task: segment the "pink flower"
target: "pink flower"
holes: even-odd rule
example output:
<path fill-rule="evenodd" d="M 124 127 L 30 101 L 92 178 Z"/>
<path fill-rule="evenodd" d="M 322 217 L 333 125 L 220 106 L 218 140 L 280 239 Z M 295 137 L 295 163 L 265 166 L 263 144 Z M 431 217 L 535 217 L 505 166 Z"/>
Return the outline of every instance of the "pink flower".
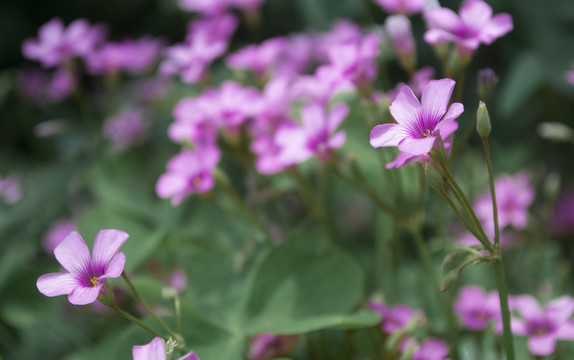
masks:
<path fill-rule="evenodd" d="M 209 146 L 207 147 L 199 148 L 194 151 L 184 150 L 179 154 L 173 157 L 167 164 L 167 173 L 163 174 L 159 179 L 156 186 L 156 193 L 162 198 L 172 198 L 172 204 L 177 205 L 186 197 L 193 193 L 204 193 L 210 191 L 213 187 L 215 183 L 214 174 L 215 169 L 220 157 L 220 150 L 215 146 Z"/>
<path fill-rule="evenodd" d="M 73 22 L 65 30 L 64 25 L 60 19 L 54 18 L 40 28 L 38 39 L 29 39 L 24 42 L 22 47 L 22 51 L 25 57 L 32 60 L 39 60 L 44 67 L 49 68 L 58 65 L 63 65 L 76 56 L 82 57 L 88 55 L 96 45 L 104 36 L 105 30 L 100 26 L 91 27 L 85 19 L 79 19 Z"/>
<path fill-rule="evenodd" d="M 133 360 L 166 360 L 166 350 L 164 342 L 160 337 L 155 337 L 149 344 L 143 345 L 134 346 L 132 350 Z M 178 359 L 179 360 L 200 360 L 193 352 L 189 352 L 189 353 Z"/>
<path fill-rule="evenodd" d="M 462 289 L 457 300 L 454 305 L 455 311 L 461 318 L 463 325 L 472 330 L 484 330 L 491 321 L 495 322 L 498 331 L 502 331 L 501 315 L 499 298 L 497 292 L 485 293 L 484 289 L 474 286 L 467 286 Z"/>
<path fill-rule="evenodd" d="M 495 182 L 495 190 L 497 201 L 499 226 L 501 230 L 508 225 L 512 225 L 516 229 L 524 229 L 528 221 L 528 208 L 534 199 L 534 190 L 530 183 L 530 177 L 526 172 L 522 172 L 514 176 L 504 175 L 497 178 Z M 493 233 L 494 225 L 492 200 L 490 192 L 488 191 L 484 193 L 475 201 L 474 206 L 478 217 L 485 226 L 487 232 Z"/>
<path fill-rule="evenodd" d="M 381 318 L 381 325 L 382 331 L 388 334 L 404 329 L 409 322 L 416 316 L 422 317 L 421 313 L 415 311 L 404 305 L 398 305 L 393 308 L 382 303 L 372 301 L 368 304 L 370 308 L 380 314 Z"/>
<path fill-rule="evenodd" d="M 448 345 L 443 341 L 438 339 L 432 338 L 427 338 L 424 342 L 415 352 L 413 355 L 412 360 L 443 360 L 448 355 L 449 351 Z"/>
<path fill-rule="evenodd" d="M 144 134 L 145 126 L 144 112 L 140 109 L 132 108 L 124 108 L 117 114 L 105 121 L 103 132 L 105 137 L 111 141 L 115 149 L 119 151 L 124 150 L 143 138 Z"/>
<path fill-rule="evenodd" d="M 287 355 L 292 350 L 296 344 L 298 339 L 298 335 L 277 335 L 269 333 L 262 333 L 250 341 L 251 349 L 249 355 L 249 360 L 263 360 L 275 358 Z"/>
<path fill-rule="evenodd" d="M 231 37 L 234 33 L 238 25 L 239 21 L 235 15 L 231 14 L 221 14 L 212 16 L 198 18 L 191 22 L 188 29 L 187 42 L 193 42 L 195 37 L 203 37 L 215 42 L 223 40 L 223 41 L 228 42 Z"/>
<path fill-rule="evenodd" d="M 193 98 L 184 98 L 173 108 L 173 115 L 176 121 L 169 126 L 168 133 L 171 140 L 177 143 L 182 143 L 187 140 L 197 146 L 202 147 L 206 145 L 214 144 L 217 136 L 217 125 L 211 116 L 211 111 L 212 107 L 211 100 L 206 95 Z"/>
<path fill-rule="evenodd" d="M 20 182 L 15 175 L 11 174 L 13 175 L 9 175 L 3 179 L 0 176 L 0 198 L 3 198 L 7 204 L 15 204 L 21 199 L 22 195 L 22 191 Z"/>
<path fill-rule="evenodd" d="M 374 0 L 383 10 L 389 13 L 394 14 L 402 14 L 409 15 L 417 13 L 423 10 L 426 0 Z"/>
<path fill-rule="evenodd" d="M 53 253 L 55 248 L 73 231 L 75 230 L 75 220 L 71 219 L 69 220 L 61 220 L 54 223 L 50 228 L 46 234 L 43 240 L 43 246 L 47 253 Z"/>
<path fill-rule="evenodd" d="M 311 76 L 301 76 L 294 80 L 293 89 L 293 97 L 304 99 L 308 99 L 315 102 L 319 102 L 326 105 L 335 94 L 345 91 L 352 91 L 354 87 L 351 81 L 343 76 L 339 69 L 332 65 L 322 65 L 316 69 L 315 74 Z"/>
<path fill-rule="evenodd" d="M 339 70 L 343 78 L 347 79 L 353 83 L 356 87 L 360 89 L 369 85 L 374 79 L 376 72 L 376 59 L 379 54 L 379 40 L 376 34 L 368 34 L 359 41 L 354 43 L 344 44 L 333 47 L 329 52 L 329 58 L 333 66 Z"/>
<path fill-rule="evenodd" d="M 259 79 L 263 79 L 267 75 L 271 73 L 277 65 L 280 58 L 284 52 L 288 44 L 286 39 L 282 37 L 276 37 L 267 40 L 258 45 L 255 44 L 247 46 L 230 55 L 226 59 L 226 64 L 231 68 L 252 71 Z"/>
<path fill-rule="evenodd" d="M 552 217 L 551 226 L 550 230 L 552 234 L 557 235 L 561 235 L 570 233 L 574 232 L 574 189 L 572 189 L 567 192 L 559 196 L 556 202 L 554 213 Z"/>
<path fill-rule="evenodd" d="M 463 111 L 463 104 L 454 102 L 447 111 L 448 105 L 455 83 L 452 79 L 442 79 L 440 80 L 431 80 L 423 90 L 422 97 L 420 102 L 408 86 L 403 86 L 389 109 L 398 124 L 384 124 L 375 126 L 371 131 L 370 142 L 373 147 L 396 146 L 402 152 L 393 163 L 387 164 L 387 168 L 394 166 L 400 167 L 413 158 L 426 156 L 435 145 L 435 141 L 439 136 L 444 139 L 451 134 L 459 127 L 455 120 Z"/>
<path fill-rule="evenodd" d="M 356 24 L 346 20 L 338 20 L 330 31 L 317 35 L 315 40 L 316 46 L 316 56 L 318 61 L 323 62 L 328 61 L 330 50 L 335 47 L 341 45 L 358 43 L 363 37 L 360 27 Z"/>
<path fill-rule="evenodd" d="M 401 63 L 406 69 L 414 69 L 416 64 L 416 57 L 415 46 L 410 21 L 405 15 L 394 15 L 387 17 L 385 23 L 385 28 L 389 35 L 393 43 L 394 48 Z"/>
<path fill-rule="evenodd" d="M 37 288 L 43 295 L 51 297 L 61 295 L 68 295 L 69 302 L 75 305 L 84 305 L 92 303 L 97 299 L 106 284 L 106 279 L 119 277 L 123 271 L 126 260 L 126 256 L 122 252 L 116 253 L 130 235 L 120 230 L 101 230 L 97 235 L 94 242 L 93 255 L 91 261 L 88 248 L 79 233 L 75 232 L 70 233 L 54 250 L 55 257 L 67 272 L 63 273 L 51 273 L 43 275 L 37 280 Z"/>
<path fill-rule="evenodd" d="M 141 73 L 151 68 L 157 60 L 164 46 L 161 40 L 149 37 L 143 37 L 136 40 L 129 39 L 119 43 L 109 42 L 104 44 L 96 50 L 93 51 L 86 59 L 88 70 L 91 74 L 113 74 L 119 71 L 126 71 L 130 73 Z"/>
<path fill-rule="evenodd" d="M 498 14 L 492 17 L 492 8 L 485 2 L 481 0 L 466 0 L 462 5 L 460 9 L 460 16 L 447 8 L 439 8 L 428 11 L 424 15 L 429 27 L 424 37 L 427 42 L 433 44 L 439 44 L 449 42 L 456 42 L 459 53 L 464 54 L 470 54 L 478 48 L 481 43 L 490 44 L 499 37 L 503 36 L 513 29 L 513 24 L 511 16 L 506 13 Z"/>
<path fill-rule="evenodd" d="M 570 319 L 574 310 L 574 301 L 571 297 L 566 296 L 553 300 L 543 309 L 541 309 L 536 299 L 528 295 L 521 295 L 513 298 L 511 305 L 515 309 L 522 315 L 522 319 L 512 318 L 512 332 L 521 335 L 529 336 L 528 347 L 531 353 L 535 355 L 542 356 L 550 355 L 554 351 L 557 339 L 574 340 L 574 326 Z"/>
<path fill-rule="evenodd" d="M 179 0 L 179 5 L 183 10 L 197 12 L 206 15 L 218 15 L 223 13 L 227 10 L 228 6 L 229 0 Z"/>
<path fill-rule="evenodd" d="M 345 104 L 337 104 L 327 113 L 325 106 L 319 103 L 311 103 L 304 106 L 302 110 L 302 126 L 290 127 L 284 127 L 278 130 L 275 136 L 276 143 L 282 148 L 278 158 L 281 163 L 292 165 L 300 163 L 315 155 L 319 157 L 321 161 L 328 161 L 332 154 L 332 149 L 341 147 L 345 141 L 346 135 L 344 131 L 335 132 L 349 112 L 349 107 Z"/>

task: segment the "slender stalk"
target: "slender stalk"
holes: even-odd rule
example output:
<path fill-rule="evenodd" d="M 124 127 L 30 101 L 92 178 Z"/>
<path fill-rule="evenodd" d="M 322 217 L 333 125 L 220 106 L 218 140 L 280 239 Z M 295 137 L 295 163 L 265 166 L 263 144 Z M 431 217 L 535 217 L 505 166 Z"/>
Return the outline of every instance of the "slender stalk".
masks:
<path fill-rule="evenodd" d="M 126 312 L 118 307 L 114 304 L 112 304 L 108 306 L 116 311 L 119 314 L 128 320 L 138 325 L 155 336 L 160 337 L 166 341 L 168 340 L 168 338 L 162 335 L 155 330 L 151 328 L 132 315 Z"/>
<path fill-rule="evenodd" d="M 126 274 L 122 271 L 122 276 L 124 280 L 125 280 L 137 301 L 141 303 L 149 314 L 160 324 L 169 335 L 175 339 L 177 339 L 177 337 L 173 332 L 167 325 L 153 310 L 143 299 L 138 292 Z"/>
<path fill-rule="evenodd" d="M 456 205 L 448 195 L 444 189 L 439 189 L 438 191 L 452 208 L 456 215 L 461 221 L 467 230 L 473 234 L 476 238 L 479 238 L 479 234 L 476 231 L 468 222 L 463 216 L 458 209 Z"/>
<path fill-rule="evenodd" d="M 495 190 L 494 179 L 492 169 L 488 139 L 487 137 L 482 137 L 483 144 L 486 163 L 488 168 L 490 189 L 492 199 L 493 207 L 493 214 L 495 230 L 494 242 L 496 248 L 499 245 L 500 233 L 498 218 L 498 213 L 496 195 Z"/>
<path fill-rule="evenodd" d="M 464 193 L 448 169 L 448 168 L 444 162 L 440 164 L 445 173 L 447 177 L 448 181 L 447 183 L 451 185 L 454 194 L 457 199 L 477 229 L 480 236 L 478 239 L 486 249 L 493 253 L 493 249 L 483 228 L 481 223 L 475 213 L 470 203 L 464 194 Z"/>
<path fill-rule="evenodd" d="M 375 203 L 375 205 L 388 214 L 396 221 L 401 224 L 405 223 L 403 217 L 390 206 L 381 199 L 377 193 L 366 180 L 361 174 L 355 179 L 350 177 L 343 173 L 339 167 L 335 164 L 332 168 L 336 175 L 340 177 L 344 181 L 350 185 L 353 186 L 362 191 Z"/>
<path fill-rule="evenodd" d="M 178 333 L 183 337 L 182 327 L 181 314 L 181 307 L 179 297 L 180 296 L 176 294 L 174 298 L 174 305 L 176 314 L 177 328 Z"/>
<path fill-rule="evenodd" d="M 505 278 L 502 253 L 498 249 L 498 256 L 497 261 L 494 262 L 494 271 L 498 290 L 501 309 L 503 325 L 503 334 L 505 351 L 507 360 L 514 360 L 515 358 L 513 340 L 510 325 L 510 313 L 508 303 L 508 293 Z"/>
<path fill-rule="evenodd" d="M 448 326 L 449 341 L 452 350 L 453 358 L 457 359 L 459 358 L 459 354 L 457 346 L 458 342 L 458 337 L 456 327 L 456 321 L 452 309 L 450 298 L 442 296 L 440 292 L 440 285 L 435 270 L 433 266 L 430 252 L 423 239 L 420 229 L 410 231 L 415 240 L 415 243 L 427 275 L 430 279 L 431 285 L 444 314 L 446 318 Z"/>

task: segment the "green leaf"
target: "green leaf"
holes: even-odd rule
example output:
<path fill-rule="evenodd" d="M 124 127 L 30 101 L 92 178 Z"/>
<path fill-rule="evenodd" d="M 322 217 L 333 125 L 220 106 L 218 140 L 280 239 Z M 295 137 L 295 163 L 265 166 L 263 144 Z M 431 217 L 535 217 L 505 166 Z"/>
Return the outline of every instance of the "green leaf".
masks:
<path fill-rule="evenodd" d="M 359 302 L 363 289 L 363 274 L 353 259 L 344 252 L 319 237 L 301 236 L 286 241 L 270 252 L 259 269 L 254 282 L 246 315 L 248 322 L 246 331 L 250 334 L 269 332 L 280 334 L 299 333 L 331 327 L 344 327 L 370 323 L 373 318 L 363 314 L 347 315 L 352 308 Z"/>

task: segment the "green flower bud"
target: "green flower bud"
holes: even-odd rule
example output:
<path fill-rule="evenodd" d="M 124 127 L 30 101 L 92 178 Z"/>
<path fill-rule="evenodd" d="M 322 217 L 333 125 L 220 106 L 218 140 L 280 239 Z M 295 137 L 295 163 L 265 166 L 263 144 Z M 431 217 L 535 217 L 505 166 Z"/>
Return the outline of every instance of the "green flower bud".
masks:
<path fill-rule="evenodd" d="M 547 139 L 559 142 L 568 141 L 574 141 L 574 132 L 571 128 L 566 125 L 562 123 L 556 122 L 544 122 L 539 124 L 537 129 L 540 136 Z"/>
<path fill-rule="evenodd" d="M 424 167 L 424 171 L 427 182 L 427 183 L 432 189 L 439 190 L 443 188 L 443 179 L 442 177 L 437 170 L 428 163 L 425 163 Z"/>
<path fill-rule="evenodd" d="M 488 111 L 484 102 L 480 101 L 479 106 L 477 112 L 477 131 L 481 137 L 488 137 L 491 131 L 491 124 L 489 115 Z"/>
<path fill-rule="evenodd" d="M 440 288 L 440 292 L 444 292 L 448 290 L 454 286 L 458 279 L 460 275 L 460 271 L 457 269 L 447 273 L 443 282 Z"/>
<path fill-rule="evenodd" d="M 479 71 L 477 75 L 477 88 L 479 99 L 486 102 L 492 91 L 498 82 L 498 78 L 492 69 L 486 68 Z"/>

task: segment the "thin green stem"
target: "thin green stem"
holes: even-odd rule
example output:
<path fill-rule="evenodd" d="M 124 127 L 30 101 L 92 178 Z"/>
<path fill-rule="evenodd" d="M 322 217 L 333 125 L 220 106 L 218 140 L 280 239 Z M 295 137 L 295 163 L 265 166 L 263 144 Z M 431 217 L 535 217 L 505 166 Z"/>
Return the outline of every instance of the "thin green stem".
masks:
<path fill-rule="evenodd" d="M 498 249 L 498 257 L 494 264 L 494 271 L 498 290 L 501 309 L 503 325 L 503 334 L 505 351 L 507 360 L 514 360 L 515 358 L 513 340 L 510 325 L 510 313 L 508 303 L 508 293 L 505 278 L 502 253 Z"/>
<path fill-rule="evenodd" d="M 444 314 L 446 318 L 448 326 L 448 334 L 453 356 L 456 360 L 459 356 L 457 345 L 458 343 L 458 338 L 455 318 L 452 309 L 452 305 L 449 297 L 445 297 L 440 291 L 440 286 L 435 269 L 432 264 L 431 254 L 428 247 L 423 239 L 420 229 L 410 231 L 415 240 L 415 243 L 427 275 L 430 279 L 431 285 Z"/>
<path fill-rule="evenodd" d="M 350 185 L 355 187 L 360 190 L 364 192 L 375 204 L 378 207 L 383 211 L 389 214 L 396 221 L 401 224 L 405 224 L 405 221 L 401 215 L 397 212 L 389 205 L 383 201 L 375 190 L 374 190 L 361 173 L 360 172 L 356 178 L 352 178 L 343 173 L 336 163 L 332 168 L 336 175 L 340 177 L 344 181 Z"/>
<path fill-rule="evenodd" d="M 452 208 L 456 215 L 461 221 L 467 230 L 477 238 L 479 238 L 479 236 L 475 229 L 473 229 L 473 228 L 463 216 L 458 209 L 458 207 L 454 203 L 443 188 L 443 189 L 439 189 L 438 191 Z"/>
<path fill-rule="evenodd" d="M 118 307 L 114 304 L 112 304 L 108 306 L 116 311 L 119 314 L 128 320 L 138 325 L 155 336 L 160 337 L 166 341 L 168 340 L 168 338 L 162 335 L 155 330 L 151 328 L 132 315 L 126 312 Z"/>
<path fill-rule="evenodd" d="M 493 249 L 490 243 L 482 225 L 472 207 L 470 203 L 464 194 L 464 193 L 448 169 L 448 168 L 444 162 L 440 164 L 446 175 L 448 180 L 447 184 L 450 184 L 454 194 L 457 199 L 477 229 L 480 236 L 477 238 L 482 244 L 489 252 L 493 253 Z"/>
<path fill-rule="evenodd" d="M 177 337 L 173 332 L 167 325 L 153 310 L 143 299 L 137 291 L 136 289 L 125 272 L 122 272 L 122 276 L 128 285 L 134 296 L 138 302 L 143 305 L 146 310 L 162 327 L 169 335 L 175 339 L 177 339 Z"/>
<path fill-rule="evenodd" d="M 183 337 L 182 327 L 181 314 L 181 306 L 179 298 L 179 295 L 176 294 L 174 298 L 174 304 L 176 315 L 177 328 L 178 334 L 182 336 Z"/>
<path fill-rule="evenodd" d="M 494 182 L 494 178 L 492 169 L 489 146 L 487 137 L 482 137 L 485 158 L 488 170 L 489 176 L 489 183 L 493 206 L 493 214 L 495 230 L 494 242 L 496 248 L 499 245 L 500 233 L 498 217 L 498 213 L 496 195 Z"/>

